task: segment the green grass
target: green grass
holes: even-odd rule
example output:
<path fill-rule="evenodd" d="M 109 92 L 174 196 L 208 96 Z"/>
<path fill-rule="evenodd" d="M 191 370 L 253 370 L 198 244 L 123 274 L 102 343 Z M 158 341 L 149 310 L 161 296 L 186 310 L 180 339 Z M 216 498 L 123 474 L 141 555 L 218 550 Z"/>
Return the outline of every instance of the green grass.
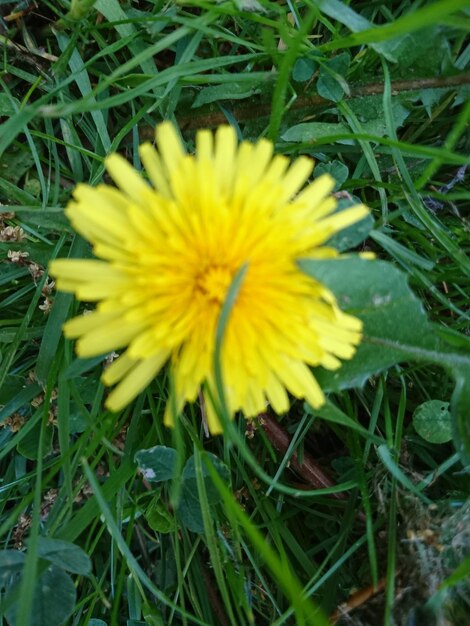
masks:
<path fill-rule="evenodd" d="M 358 590 L 366 592 L 357 607 L 339 623 L 359 626 L 447 622 L 459 626 L 468 621 L 469 525 L 468 453 L 470 446 L 469 405 L 470 175 L 462 168 L 469 165 L 470 13 L 465 0 L 377 2 L 331 0 L 300 2 L 248 1 L 167 3 L 99 0 L 95 3 L 43 2 L 0 2 L 0 208 L 0 612 L 2 623 L 18 625 L 234 625 L 322 624 Z M 229 122 L 244 139 L 267 137 L 288 157 L 306 154 L 338 177 L 340 189 L 370 206 L 375 223 L 367 238 L 352 244 L 403 270 L 430 319 L 436 343 L 367 374 L 363 386 L 337 388 L 325 378 L 329 403 L 316 412 L 298 400 L 281 422 L 287 444 L 281 449 L 272 430 L 258 424 L 251 439 L 242 417 L 228 422 L 218 354 L 237 281 L 229 293 L 218 331 L 216 398 L 226 429 L 224 437 L 205 438 L 198 404 L 186 408 L 174 431 L 161 424 L 171 382 L 165 372 L 127 409 L 117 416 L 103 411 L 102 359 L 79 360 L 60 330 L 64 321 L 83 309 L 71 296 L 49 290 L 45 268 L 53 257 L 90 255 L 88 245 L 73 232 L 62 212 L 77 181 L 98 184 L 105 176 L 103 157 L 116 149 L 139 169 L 138 146 L 162 119 L 174 120 L 191 150 L 196 129 Z M 413 427 L 413 411 L 427 400 L 452 401 L 454 432 L 441 444 L 419 435 Z M 161 445 L 155 462 L 174 458 L 167 480 L 156 483 L 137 472 L 136 452 Z M 399 334 L 417 321 L 397 313 L 392 320 Z M 317 485 L 307 467 L 331 476 L 331 485 Z M 435 417 L 431 432 L 448 427 Z M 27 253 L 12 263 L 12 251 Z M 400 300 L 395 311 L 409 311 Z"/>

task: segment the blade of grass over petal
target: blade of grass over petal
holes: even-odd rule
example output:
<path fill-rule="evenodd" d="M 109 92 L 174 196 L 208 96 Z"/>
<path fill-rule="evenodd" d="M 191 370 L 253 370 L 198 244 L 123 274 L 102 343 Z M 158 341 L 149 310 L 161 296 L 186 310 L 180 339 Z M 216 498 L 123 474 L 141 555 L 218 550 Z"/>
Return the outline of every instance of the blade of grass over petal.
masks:
<path fill-rule="evenodd" d="M 221 367 L 221 355 L 224 337 L 231 312 L 235 303 L 248 269 L 248 263 L 240 267 L 232 280 L 222 307 L 219 316 L 216 329 L 216 334 L 213 365 L 214 365 L 214 377 L 217 394 L 216 402 L 222 419 L 224 428 L 230 420 L 229 413 L 227 406 L 223 378 L 223 373 Z"/>

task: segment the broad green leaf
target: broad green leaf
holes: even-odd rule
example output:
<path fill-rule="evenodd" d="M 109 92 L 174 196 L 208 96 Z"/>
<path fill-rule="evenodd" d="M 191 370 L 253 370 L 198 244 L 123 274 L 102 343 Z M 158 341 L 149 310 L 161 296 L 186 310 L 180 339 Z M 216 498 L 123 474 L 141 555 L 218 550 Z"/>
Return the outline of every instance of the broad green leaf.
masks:
<path fill-rule="evenodd" d="M 69 575 L 61 568 L 55 565 L 50 565 L 40 576 L 36 584 L 32 603 L 33 611 L 31 615 L 29 626 L 62 626 L 72 613 L 75 607 L 76 595 L 75 585 Z M 6 615 L 9 626 L 16 626 L 17 601 L 7 610 Z"/>
<path fill-rule="evenodd" d="M 360 318 L 364 322 L 363 339 L 353 360 L 343 362 L 341 369 L 331 372 L 319 369 L 317 375 L 321 384 L 324 388 L 338 391 L 349 387 L 362 386 L 370 376 L 404 360 L 421 357 L 425 359 L 429 351 L 438 348 L 439 342 L 430 331 L 422 305 L 406 284 L 405 275 L 392 265 L 383 261 L 370 261 L 357 258 L 329 261 L 301 260 L 300 265 L 302 270 L 326 285 L 335 295 L 341 309 Z"/>
<path fill-rule="evenodd" d="M 438 400 L 429 400 L 418 406 L 415 410 L 412 418 L 414 428 L 419 435 L 428 442 L 438 444 L 447 442 L 452 439 L 452 428 L 451 415 L 449 409 L 449 403 Z"/>
<path fill-rule="evenodd" d="M 470 459 L 470 368 L 470 351 L 458 350 L 446 344 L 428 321 L 420 301 L 409 288 L 404 274 L 394 266 L 383 261 L 369 261 L 358 258 L 348 258 L 339 260 L 325 261 L 302 260 L 299 265 L 308 274 L 325 284 L 335 295 L 341 308 L 361 319 L 364 325 L 362 340 L 353 359 L 343 362 L 341 368 L 333 372 L 317 368 L 315 372 L 321 386 L 326 390 L 337 391 L 348 388 L 361 386 L 373 375 L 403 361 L 430 362 L 447 370 L 454 378 L 456 383 L 451 403 L 455 445 L 463 459 Z"/>
<path fill-rule="evenodd" d="M 369 235 L 374 225 L 374 219 L 370 213 L 363 219 L 340 231 L 333 236 L 326 244 L 333 247 L 341 252 L 354 248 L 363 242 Z M 350 207 L 361 203 L 359 199 L 354 197 L 350 199 L 340 199 L 338 206 L 335 212 L 340 212 Z"/>
<path fill-rule="evenodd" d="M 38 455 L 38 443 L 42 426 L 40 420 L 20 441 L 17 446 L 18 453 L 25 458 L 31 460 L 36 460 Z M 43 456 L 45 457 L 50 454 L 52 447 L 52 443 L 54 430 L 53 426 L 49 424 L 45 426 L 44 435 Z"/>
<path fill-rule="evenodd" d="M 192 104 L 192 108 L 197 108 L 205 104 L 221 100 L 234 99 L 244 99 L 252 96 L 260 92 L 260 81 L 256 79 L 251 82 L 235 83 L 227 85 L 226 84 L 207 87 L 200 91 Z"/>
<path fill-rule="evenodd" d="M 88 421 L 85 415 L 81 411 L 80 409 L 75 409 L 76 404 L 73 402 L 71 402 L 68 427 L 69 427 L 70 434 L 80 433 L 84 432 L 88 425 Z"/>
<path fill-rule="evenodd" d="M 145 518 L 150 527 L 155 531 L 161 533 L 167 533 L 175 531 L 177 528 L 176 518 L 170 513 L 165 505 L 161 500 L 159 494 L 153 498 L 153 499 L 145 511 Z"/>
<path fill-rule="evenodd" d="M 292 72 L 292 76 L 295 81 L 300 82 L 304 82 L 309 81 L 316 69 L 317 64 L 314 60 L 309 57 L 299 57 L 295 63 Z"/>
<path fill-rule="evenodd" d="M 161 482 L 170 480 L 174 478 L 177 465 L 177 452 L 175 449 L 158 445 L 148 449 L 138 451 L 135 455 L 135 461 L 144 478 L 150 482 Z"/>
<path fill-rule="evenodd" d="M 442 23 L 448 15 L 468 8 L 468 0 L 438 0 L 432 3 L 425 3 L 423 7 L 408 11 L 396 19 L 390 22 L 376 26 L 358 14 L 338 0 L 314 0 L 320 10 L 349 27 L 353 34 L 338 40 L 334 40 L 322 46 L 323 51 L 368 44 L 388 60 L 394 62 L 398 60 L 396 49 L 400 47 L 401 40 L 412 32 L 421 31 L 426 27 Z"/>
<path fill-rule="evenodd" d="M 361 132 L 383 138 L 387 133 L 387 126 L 384 116 L 382 100 L 382 96 L 364 96 L 348 100 L 349 105 L 361 124 Z M 296 142 L 313 142 L 317 140 L 330 137 L 334 140 L 335 135 L 351 135 L 351 139 L 337 139 L 338 143 L 350 143 L 353 138 L 349 126 L 339 122 L 305 122 L 293 126 L 284 132 L 281 137 L 283 141 Z M 395 128 L 399 128 L 410 114 L 410 110 L 403 104 L 404 98 L 392 98 L 392 109 Z"/>
<path fill-rule="evenodd" d="M 25 559 L 25 553 L 18 550 L 2 550 L 0 553 L 0 589 L 6 584 L 11 576 L 21 571 L 24 565 Z"/>
<path fill-rule="evenodd" d="M 354 33 L 358 33 L 362 31 L 369 31 L 374 28 L 374 24 L 364 17 L 355 11 L 349 6 L 339 0 L 314 0 L 320 11 L 344 25 Z M 402 38 L 397 38 L 392 40 L 381 43 L 371 43 L 370 47 L 390 61 L 395 63 L 398 59 L 394 50 L 395 46 L 399 44 Z"/>
<path fill-rule="evenodd" d="M 382 96 L 377 96 L 373 95 L 354 98 L 349 101 L 349 105 L 359 121 L 364 132 L 379 136 L 383 136 L 387 134 L 387 124 L 385 119 Z M 410 110 L 405 105 L 406 101 L 404 97 L 392 97 L 392 112 L 394 127 L 396 129 L 402 126 L 404 122 L 410 114 Z"/>
<path fill-rule="evenodd" d="M 185 485 L 196 487 L 195 491 L 197 494 L 196 480 L 196 468 L 194 455 L 188 459 L 183 471 L 183 480 Z M 210 474 L 206 466 L 203 466 L 202 471 L 206 484 L 206 490 L 208 499 L 211 503 L 216 502 L 221 498 L 219 492 L 213 484 L 210 478 Z M 217 471 L 220 477 L 227 483 L 230 479 L 230 473 L 226 465 L 218 458 L 214 455 L 208 452 L 207 454 L 213 466 Z"/>
<path fill-rule="evenodd" d="M 2 157 L 2 164 L 1 177 L 8 182 L 14 184 L 18 183 L 25 173 L 33 167 L 34 163 L 34 158 L 30 151 L 25 147 L 11 147 Z M 2 96 L 7 98 L 6 94 L 0 94 L 0 112 L 2 107 Z"/>
<path fill-rule="evenodd" d="M 197 491 L 194 491 L 194 484 L 189 485 L 183 484 L 177 510 L 177 514 L 180 521 L 188 530 L 200 534 L 204 534 L 204 525 L 201 508 Z"/>
<path fill-rule="evenodd" d="M 319 163 L 315 166 L 314 173 L 314 177 L 316 178 L 326 173 L 330 174 L 334 179 L 336 184 L 335 185 L 334 191 L 338 191 L 348 178 L 349 174 L 349 168 L 345 164 L 338 160 L 335 159 L 331 161 L 324 163 Z"/>
<path fill-rule="evenodd" d="M 49 561 L 54 564 L 69 572 L 86 576 L 91 572 L 91 562 L 88 556 L 79 546 L 67 541 L 45 537 L 38 537 L 38 555 L 42 558 Z"/>
<path fill-rule="evenodd" d="M 183 482 L 180 501 L 179 502 L 177 511 L 182 523 L 190 530 L 199 533 L 204 533 L 204 526 L 197 484 L 195 459 L 192 455 L 188 460 L 183 471 Z M 207 499 L 210 506 L 215 505 L 220 499 L 220 494 L 210 477 L 211 475 L 206 465 L 202 465 L 202 472 Z M 228 468 L 213 454 L 207 453 L 213 466 L 222 480 L 226 483 L 230 481 L 230 474 Z"/>
<path fill-rule="evenodd" d="M 349 94 L 349 89 L 344 77 L 346 76 L 351 58 L 349 53 L 344 52 L 333 58 L 321 65 L 320 74 L 316 86 L 317 91 L 320 96 L 328 100 L 335 102 L 339 102 L 345 94 Z"/>
<path fill-rule="evenodd" d="M 363 385 L 368 377 L 397 363 L 407 360 L 434 361 L 444 364 L 442 360 L 442 343 L 427 319 L 421 303 L 408 286 L 405 275 L 394 266 L 384 261 L 370 261 L 355 257 L 329 261 L 302 260 L 299 265 L 306 273 L 322 282 L 335 294 L 341 309 L 361 319 L 364 323 L 363 338 L 353 359 L 349 361 L 345 361 L 339 370 L 332 372 L 317 370 L 317 374 L 322 385 L 327 388 L 337 390 Z M 460 363 L 462 358 L 458 352 L 456 363 Z"/>
<path fill-rule="evenodd" d="M 281 139 L 290 142 L 314 142 L 319 139 L 337 135 L 349 134 L 349 129 L 345 124 L 330 122 L 308 122 L 295 125 L 282 134 Z"/>
<path fill-rule="evenodd" d="M 440 76 L 447 71 L 452 69 L 451 55 L 449 42 L 442 27 L 437 25 L 408 34 L 397 40 L 393 53 L 396 57 L 398 62 L 397 66 L 391 68 L 394 77 L 402 77 L 407 78 L 412 74 L 421 77 L 431 77 Z"/>

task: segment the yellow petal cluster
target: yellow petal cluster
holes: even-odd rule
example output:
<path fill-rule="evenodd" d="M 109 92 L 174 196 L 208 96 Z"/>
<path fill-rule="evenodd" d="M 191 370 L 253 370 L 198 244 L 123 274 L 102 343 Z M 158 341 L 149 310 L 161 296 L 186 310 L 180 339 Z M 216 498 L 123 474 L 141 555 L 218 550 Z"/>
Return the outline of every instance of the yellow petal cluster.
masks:
<path fill-rule="evenodd" d="M 362 204 L 335 214 L 334 180 L 326 174 L 305 186 L 314 166 L 311 160 L 302 156 L 292 163 L 283 155 L 273 155 L 273 144 L 266 140 L 238 143 L 234 128 L 222 126 L 214 134 L 205 130 L 197 132 L 195 155 L 187 154 L 174 126 L 166 121 L 156 129 L 158 151 L 150 144 L 141 145 L 140 155 L 151 185 L 121 156 L 113 153 L 106 160 L 106 167 L 117 187 L 78 185 L 65 212 L 76 231 L 91 242 L 96 259 L 59 259 L 49 265 L 59 290 L 73 292 L 79 300 L 97 302 L 95 311 L 68 321 L 63 329 L 67 337 L 77 339 L 76 351 L 83 358 L 123 350 L 122 354 L 105 370 L 102 380 L 107 385 L 116 385 L 105 402 L 112 412 L 124 408 L 153 380 L 166 362 L 170 362 L 174 396 L 169 400 L 164 420 L 171 426 L 175 413 L 204 393 L 209 427 L 212 433 L 220 432 L 221 426 L 211 400 L 214 384 L 213 359 L 217 321 L 232 280 L 242 266 L 248 267 L 227 323 L 221 358 L 226 398 L 232 415 L 241 410 L 247 418 L 264 411 L 269 404 L 278 415 L 289 409 L 289 393 L 317 407 L 324 403 L 324 395 L 308 366 L 340 367 L 341 359 L 351 359 L 361 338 L 361 321 L 340 311 L 334 296 L 326 287 L 300 271 L 296 262 L 301 258 L 330 258 L 339 253 L 324 245 L 333 234 L 366 216 L 368 210 Z"/>

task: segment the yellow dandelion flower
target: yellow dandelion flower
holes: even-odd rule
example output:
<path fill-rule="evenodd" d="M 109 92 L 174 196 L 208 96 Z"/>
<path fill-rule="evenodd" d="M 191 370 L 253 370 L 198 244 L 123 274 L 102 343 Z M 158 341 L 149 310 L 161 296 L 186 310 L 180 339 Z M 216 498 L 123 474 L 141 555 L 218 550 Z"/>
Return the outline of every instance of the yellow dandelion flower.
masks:
<path fill-rule="evenodd" d="M 334 214 L 333 179 L 325 174 L 303 188 L 313 169 L 312 160 L 302 156 L 290 164 L 286 156 L 273 156 L 273 143 L 263 139 L 254 144 L 245 141 L 238 145 L 234 129 L 221 126 L 214 135 L 206 130 L 196 133 L 196 155 L 187 154 L 174 127 L 166 121 L 156 128 L 158 151 L 148 143 L 140 147 L 141 158 L 153 187 L 117 153 L 106 158 L 106 168 L 118 187 L 78 185 L 65 212 L 76 230 L 92 243 L 96 260 L 59 259 L 49 266 L 60 290 L 72 292 L 81 300 L 98 302 L 95 311 L 68 321 L 64 327 L 66 337 L 77 339 L 76 351 L 83 358 L 126 349 L 103 373 L 103 384 L 116 385 L 105 402 L 110 411 L 120 411 L 150 383 L 168 360 L 171 366 L 174 394 L 166 409 L 165 424 L 172 425 L 174 409 L 181 411 L 185 403 L 195 401 L 201 388 L 206 396 L 208 424 L 212 434 L 222 430 L 209 396 L 214 389 L 213 359 L 217 320 L 232 280 L 243 265 L 247 268 L 227 323 L 221 355 L 226 398 L 231 415 L 241 410 L 247 418 L 265 410 L 268 402 L 277 414 L 285 413 L 290 405 L 287 392 L 319 408 L 325 397 L 308 366 L 340 367 L 341 359 L 351 359 L 361 338 L 361 321 L 340 311 L 333 294 L 323 285 L 300 271 L 296 262 L 301 258 L 327 258 L 337 256 L 337 251 L 324 245 L 333 234 L 366 216 L 368 210 L 362 204 Z"/>

